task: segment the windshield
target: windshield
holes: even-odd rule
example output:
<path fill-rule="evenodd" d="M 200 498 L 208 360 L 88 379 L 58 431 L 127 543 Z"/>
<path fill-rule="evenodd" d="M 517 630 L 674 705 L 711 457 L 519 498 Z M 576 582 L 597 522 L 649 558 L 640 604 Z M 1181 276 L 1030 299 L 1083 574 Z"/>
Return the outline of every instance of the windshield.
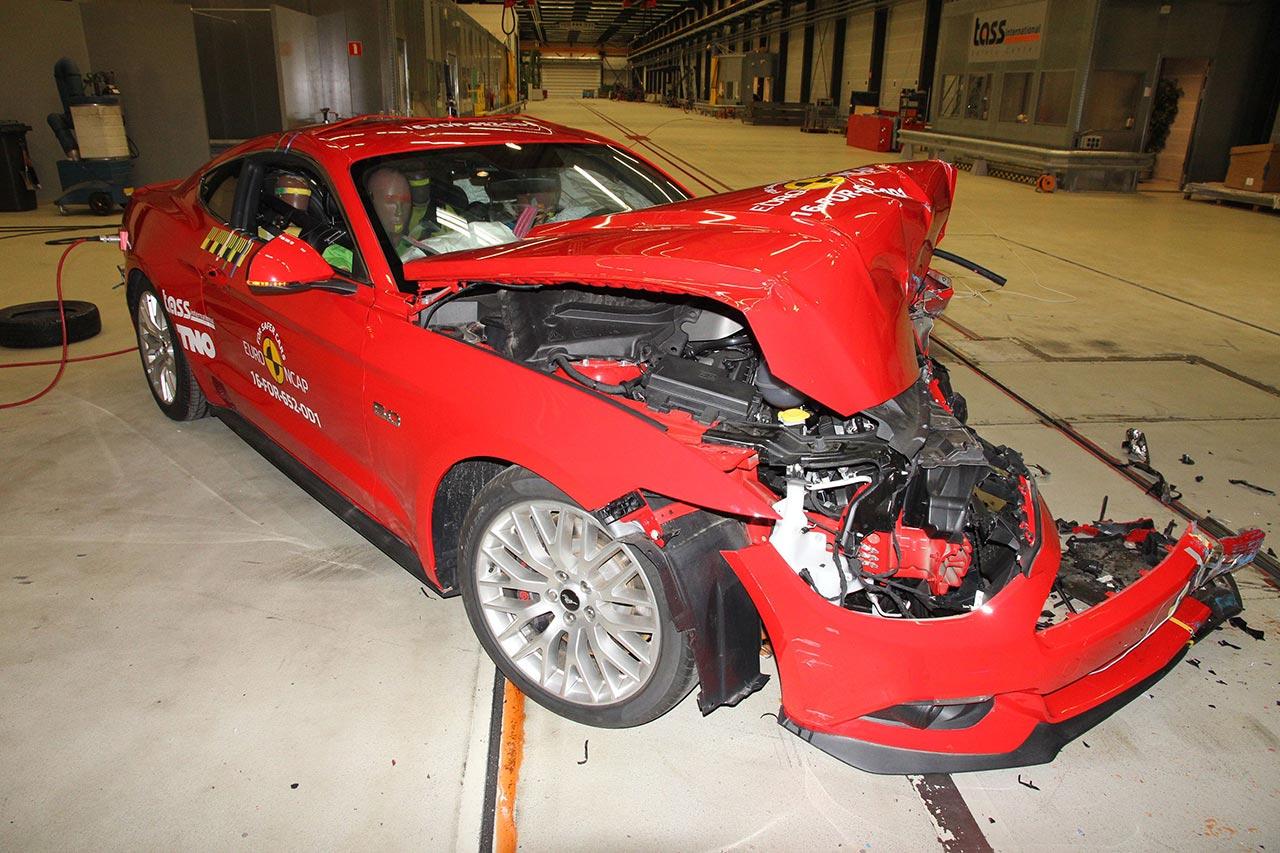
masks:
<path fill-rule="evenodd" d="M 688 195 L 673 182 L 622 149 L 600 144 L 508 144 L 459 148 L 427 153 L 413 152 L 357 163 L 353 177 L 390 260 L 404 262 L 422 257 L 503 244 L 523 239 L 538 225 L 634 210 L 687 199 Z"/>

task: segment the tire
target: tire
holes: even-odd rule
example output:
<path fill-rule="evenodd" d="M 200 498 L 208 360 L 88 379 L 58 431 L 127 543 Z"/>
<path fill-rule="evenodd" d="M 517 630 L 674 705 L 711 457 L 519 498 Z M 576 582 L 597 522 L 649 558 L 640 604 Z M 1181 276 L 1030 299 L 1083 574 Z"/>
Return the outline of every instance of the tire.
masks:
<path fill-rule="evenodd" d="M 150 283 L 144 281 L 129 301 L 130 312 L 138 342 L 143 371 L 154 399 L 164 414 L 174 421 L 188 421 L 207 416 L 209 407 L 205 397 L 195 380 L 184 352 L 177 339 L 170 319 L 159 296 Z"/>
<path fill-rule="evenodd" d="M 0 309 L 0 346 L 19 348 L 60 347 L 62 342 L 62 326 L 57 301 L 50 300 L 20 304 Z M 64 300 L 63 305 L 66 323 L 67 343 L 73 343 L 93 337 L 101 331 L 101 318 L 97 306 L 91 302 Z"/>
<path fill-rule="evenodd" d="M 114 210 L 115 204 L 112 198 L 108 193 L 102 192 L 95 192 L 88 197 L 88 205 L 92 213 L 101 216 L 105 216 L 110 214 Z"/>
<path fill-rule="evenodd" d="M 694 657 L 688 639 L 674 627 L 660 572 L 639 550 L 614 538 L 595 518 L 547 481 L 520 467 L 511 467 L 494 479 L 478 494 L 463 524 L 460 547 L 458 577 L 467 616 L 481 643 L 501 672 L 531 699 L 564 718 L 595 727 L 620 728 L 642 725 L 666 713 L 688 695 L 696 680 Z M 571 534 L 562 548 L 556 538 L 566 520 Z M 592 560 L 602 560 L 596 568 L 585 564 Z"/>

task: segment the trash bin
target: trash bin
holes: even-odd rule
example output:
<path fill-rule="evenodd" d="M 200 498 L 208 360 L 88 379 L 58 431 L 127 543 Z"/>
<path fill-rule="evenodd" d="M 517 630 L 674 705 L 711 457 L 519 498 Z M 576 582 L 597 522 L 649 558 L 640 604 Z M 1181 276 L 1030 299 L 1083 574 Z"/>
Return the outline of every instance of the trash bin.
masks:
<path fill-rule="evenodd" d="M 38 184 L 26 145 L 25 134 L 33 128 L 20 122 L 0 120 L 0 211 L 22 211 L 34 209 L 37 204 L 35 188 Z"/>

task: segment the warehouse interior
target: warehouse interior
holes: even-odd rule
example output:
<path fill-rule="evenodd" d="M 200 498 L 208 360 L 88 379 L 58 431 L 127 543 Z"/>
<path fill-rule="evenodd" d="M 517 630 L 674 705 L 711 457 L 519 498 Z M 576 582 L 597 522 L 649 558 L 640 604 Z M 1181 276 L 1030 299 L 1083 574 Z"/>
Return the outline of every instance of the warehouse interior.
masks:
<path fill-rule="evenodd" d="M 72 299 L 96 305 L 101 330 L 62 345 L 0 344 L 0 539 L 6 594 L 0 598 L 0 847 L 13 850 L 225 848 L 544 849 L 1007 850 L 1085 847 L 1264 850 L 1280 843 L 1280 453 L 1280 6 L 1267 0 L 529 0 L 461 3 L 445 0 L 8 0 L 0 11 L 0 168 L 0 307 Z M 934 258 L 955 292 L 932 332 L 933 348 L 985 440 L 1019 449 L 1056 518 L 1075 522 L 1148 518 L 1177 537 L 1190 523 L 1220 539 L 1255 527 L 1267 536 L 1255 558 L 1233 574 L 1245 609 L 1182 649 L 1180 662 L 1045 762 L 971 772 L 871 773 L 851 766 L 783 728 L 778 649 L 761 645 L 763 687 L 704 716 L 694 691 L 658 720 L 627 729 L 584 726 L 520 695 L 478 642 L 462 603 L 412 575 L 215 417 L 174 424 L 156 408 L 142 371 L 119 244 L 48 245 L 46 241 L 117 234 L 138 187 L 186 178 L 246 141 L 367 115 L 492 124 L 523 120 L 578 129 L 633 151 L 700 199 L 876 165 L 939 159 L 955 166 L 955 196 L 941 247 L 1007 280 Z M 928 666 L 875 647 L 884 670 L 933 666 L 962 650 L 930 649 Z"/>

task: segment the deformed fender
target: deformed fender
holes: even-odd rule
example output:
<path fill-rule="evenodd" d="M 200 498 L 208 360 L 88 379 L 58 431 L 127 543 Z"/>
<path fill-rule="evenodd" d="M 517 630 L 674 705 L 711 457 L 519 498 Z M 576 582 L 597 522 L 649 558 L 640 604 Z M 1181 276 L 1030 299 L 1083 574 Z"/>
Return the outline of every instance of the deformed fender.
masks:
<path fill-rule="evenodd" d="M 700 683 L 698 705 L 704 716 L 720 706 L 733 706 L 768 683 L 768 676 L 760 672 L 761 619 L 752 599 L 722 554 L 747 546 L 747 536 L 742 523 L 732 519 L 700 511 L 679 517 L 662 527 L 667 546 L 661 548 L 639 533 L 624 540 L 642 552 L 659 567 L 672 616 L 678 629 L 687 634 L 692 644 Z"/>
<path fill-rule="evenodd" d="M 596 510 L 623 494 L 640 489 L 731 516 L 777 518 L 769 504 L 693 448 L 666 434 L 662 425 L 631 409 L 578 386 L 505 359 L 493 353 L 373 312 L 365 358 L 368 369 L 364 394 L 366 411 L 375 401 L 400 413 L 399 427 L 371 420 L 370 439 L 383 504 L 390 509 L 392 531 L 412 542 L 426 563 L 432 553 L 431 511 L 441 479 L 459 460 L 488 459 L 522 466 L 548 480 L 588 510 Z M 457 406 L 457 401 L 472 397 L 479 388 L 500 396 L 507 419 L 494 419 L 494 408 Z M 404 369 L 404 365 L 425 365 L 426 369 Z"/>

